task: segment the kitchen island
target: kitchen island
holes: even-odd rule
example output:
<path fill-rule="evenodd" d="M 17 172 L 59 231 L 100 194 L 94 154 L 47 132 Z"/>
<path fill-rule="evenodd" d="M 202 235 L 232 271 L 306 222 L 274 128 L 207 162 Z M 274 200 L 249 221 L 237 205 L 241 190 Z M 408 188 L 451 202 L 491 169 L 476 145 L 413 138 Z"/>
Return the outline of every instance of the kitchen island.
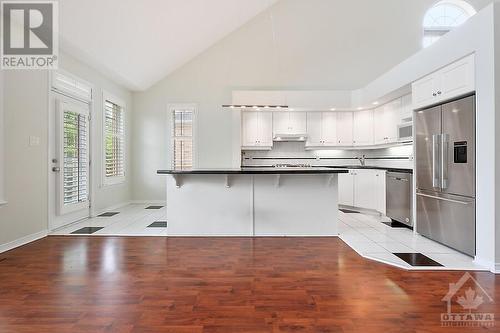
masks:
<path fill-rule="evenodd" d="M 224 170 L 192 170 L 188 171 L 168 170 L 157 170 L 158 174 L 167 175 L 167 211 L 168 235 L 173 236 L 338 236 L 338 174 L 349 172 L 344 169 L 320 168 L 243 168 Z"/>

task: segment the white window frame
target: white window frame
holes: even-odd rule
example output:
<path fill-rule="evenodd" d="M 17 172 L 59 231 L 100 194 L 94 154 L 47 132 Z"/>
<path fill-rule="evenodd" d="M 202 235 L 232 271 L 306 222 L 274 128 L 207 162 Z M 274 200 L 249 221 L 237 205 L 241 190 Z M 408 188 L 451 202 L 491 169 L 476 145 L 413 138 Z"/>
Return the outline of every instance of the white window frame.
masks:
<path fill-rule="evenodd" d="M 5 163 L 4 158 L 4 142 L 5 138 L 3 122 L 4 120 L 4 105 L 5 101 L 4 96 L 4 78 L 3 71 L 0 70 L 0 206 L 6 204 L 6 198 L 4 178 Z"/>
<path fill-rule="evenodd" d="M 127 116 L 126 114 L 127 110 L 125 101 L 118 97 L 103 90 L 102 99 L 102 138 L 101 142 L 102 148 L 102 168 L 101 166 L 102 174 L 102 186 L 109 186 L 118 185 L 122 184 L 126 182 L 127 168 L 127 120 L 126 122 Z M 124 143 L 123 150 L 123 161 L 124 163 L 123 168 L 124 172 L 123 176 L 106 177 L 106 172 L 106 118 L 105 102 L 108 101 L 120 106 L 122 108 L 124 124 L 123 127 L 124 138 L 123 139 Z"/>
<path fill-rule="evenodd" d="M 428 14 L 430 10 L 437 6 L 442 5 L 450 5 L 458 7 L 465 11 L 469 15 L 468 19 L 477 13 L 477 12 L 471 4 L 465 0 L 442 0 L 435 3 L 425 12 L 424 17 L 422 24 L 423 32 L 422 42 L 422 46 L 425 48 L 433 44 L 435 41 L 429 44 L 426 44 L 426 37 L 429 37 L 433 35 L 441 37 L 455 28 L 455 26 L 434 27 L 426 26 L 425 23 Z"/>
<path fill-rule="evenodd" d="M 167 111 L 167 125 L 170 133 L 169 138 L 170 160 L 170 166 L 173 170 L 174 160 L 174 133 L 173 112 L 178 109 L 193 109 L 193 130 L 192 141 L 193 146 L 192 161 L 192 169 L 196 169 L 198 165 L 197 143 L 198 115 L 198 105 L 195 103 L 172 103 L 168 104 Z"/>

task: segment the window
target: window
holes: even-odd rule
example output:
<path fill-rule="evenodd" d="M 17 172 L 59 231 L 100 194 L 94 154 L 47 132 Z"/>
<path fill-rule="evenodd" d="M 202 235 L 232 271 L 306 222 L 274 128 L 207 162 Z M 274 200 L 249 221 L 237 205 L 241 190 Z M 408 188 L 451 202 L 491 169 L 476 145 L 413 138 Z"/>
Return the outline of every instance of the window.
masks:
<path fill-rule="evenodd" d="M 175 170 L 188 170 L 193 168 L 194 162 L 194 134 L 195 114 L 196 114 L 194 106 L 184 105 L 172 105 L 169 109 L 172 126 L 172 136 L 171 140 L 172 146 L 172 168 Z"/>
<path fill-rule="evenodd" d="M 82 112 L 67 103 L 63 103 L 62 110 L 62 143 L 63 165 L 63 175 L 62 179 L 63 201 L 64 206 L 77 204 L 88 200 L 88 113 Z"/>
<path fill-rule="evenodd" d="M 466 21 L 476 13 L 475 9 L 465 1 L 461 0 L 444 0 L 439 2 L 429 9 L 425 15 L 423 24 L 424 30 L 423 46 L 428 47 L 455 27 L 460 25 Z"/>
<path fill-rule="evenodd" d="M 124 103 L 115 98 L 104 95 L 103 99 L 104 103 L 104 160 L 105 164 L 104 173 L 104 184 L 107 185 L 121 183 L 125 181 L 125 132 L 124 123 L 125 119 Z"/>

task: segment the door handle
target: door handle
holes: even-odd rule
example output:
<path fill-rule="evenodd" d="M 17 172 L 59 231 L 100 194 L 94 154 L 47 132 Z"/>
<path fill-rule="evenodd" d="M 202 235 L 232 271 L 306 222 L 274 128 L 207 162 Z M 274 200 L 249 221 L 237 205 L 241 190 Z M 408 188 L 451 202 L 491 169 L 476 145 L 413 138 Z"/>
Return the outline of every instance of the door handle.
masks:
<path fill-rule="evenodd" d="M 441 188 L 444 189 L 448 188 L 448 134 L 442 134 L 441 137 Z"/>
<path fill-rule="evenodd" d="M 60 172 L 60 170 L 61 172 L 60 167 L 52 167 L 52 171 L 55 172 Z"/>
<path fill-rule="evenodd" d="M 468 205 L 472 202 L 467 202 L 456 200 L 444 198 L 436 196 L 429 195 L 420 193 L 415 194 L 418 196 L 430 198 L 439 200 L 447 202 L 456 203 L 464 205 Z"/>
<path fill-rule="evenodd" d="M 439 183 L 439 175 L 435 174 L 438 172 L 438 168 L 436 166 L 438 162 L 438 153 L 439 149 L 438 134 L 434 134 L 432 137 L 432 187 L 434 188 L 438 188 L 439 186 L 438 181 Z"/>

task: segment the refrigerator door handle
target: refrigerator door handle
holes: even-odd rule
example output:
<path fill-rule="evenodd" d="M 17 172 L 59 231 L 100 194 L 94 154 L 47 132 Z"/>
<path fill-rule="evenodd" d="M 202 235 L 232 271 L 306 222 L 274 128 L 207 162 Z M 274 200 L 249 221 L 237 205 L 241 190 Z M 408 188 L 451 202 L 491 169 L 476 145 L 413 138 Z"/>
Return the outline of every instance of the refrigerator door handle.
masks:
<path fill-rule="evenodd" d="M 439 170 L 437 166 L 439 159 L 439 145 L 440 143 L 438 139 L 439 135 L 440 134 L 435 134 L 433 135 L 432 136 L 432 184 L 433 188 L 438 188 L 440 187 L 439 180 L 439 176 L 438 172 Z"/>
<path fill-rule="evenodd" d="M 421 193 L 417 193 L 416 195 L 418 196 L 430 198 L 439 200 L 449 202 L 456 203 L 464 205 L 468 205 L 472 203 L 473 202 L 468 202 L 456 200 L 444 198 L 436 196 L 429 195 Z"/>
<path fill-rule="evenodd" d="M 448 187 L 448 162 L 449 164 L 448 157 L 448 134 L 442 134 L 441 137 L 441 183 L 440 185 L 442 189 L 447 189 Z"/>

